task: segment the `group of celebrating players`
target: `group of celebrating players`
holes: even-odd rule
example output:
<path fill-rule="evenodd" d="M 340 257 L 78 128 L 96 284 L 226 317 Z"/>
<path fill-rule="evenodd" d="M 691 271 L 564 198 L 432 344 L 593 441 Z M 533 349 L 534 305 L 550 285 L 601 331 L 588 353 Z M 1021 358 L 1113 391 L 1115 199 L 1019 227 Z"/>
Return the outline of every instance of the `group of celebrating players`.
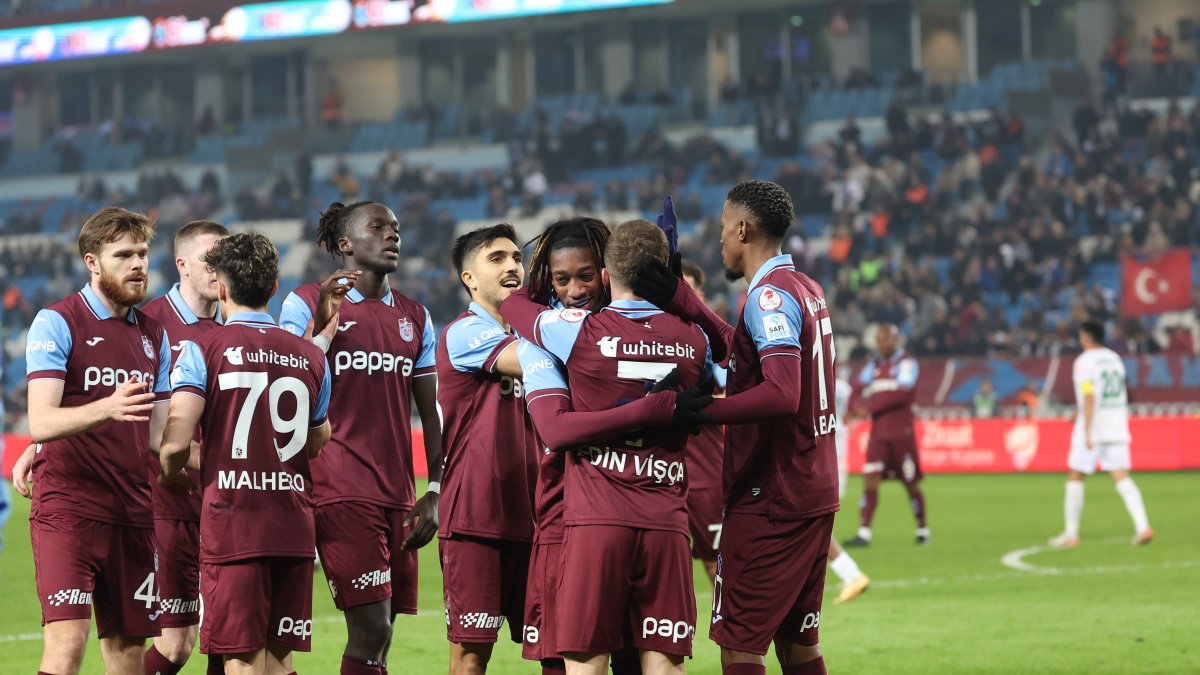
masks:
<path fill-rule="evenodd" d="M 761 675 L 772 643 L 785 675 L 825 673 L 818 637 L 827 560 L 845 581 L 840 600 L 853 599 L 869 581 L 830 540 L 840 494 L 835 434 L 839 420 L 832 330 L 823 290 L 780 252 L 794 213 L 789 195 L 775 183 L 748 180 L 730 191 L 721 216 L 721 256 L 732 277 L 750 283 L 737 326 L 729 326 L 703 304 L 701 271 L 680 261 L 670 199 L 658 224 L 633 220 L 612 229 L 590 217 L 556 222 L 539 239 L 526 269 L 515 231 L 503 224 L 472 231 L 456 240 L 451 261 L 472 302 L 437 338 L 427 309 L 388 285 L 400 259 L 399 226 L 390 208 L 374 202 L 332 205 L 321 216 L 317 237 L 344 269 L 289 293 L 277 323 L 266 310 L 278 287 L 278 252 L 267 238 L 204 221 L 187 224 L 174 239 L 179 283 L 144 307 L 152 224 L 144 215 L 109 207 L 88 218 L 78 240 L 90 283 L 37 314 L 28 336 L 30 445 L 14 469 L 17 488 L 32 499 L 31 531 L 45 642 L 40 673 L 78 673 L 94 604 L 105 668 L 111 673 L 179 673 L 199 637 L 211 673 L 291 673 L 291 651 L 311 649 L 314 547 L 349 633 L 340 672 L 352 675 L 386 674 L 395 616 L 417 612 L 417 549 L 439 537 L 451 674 L 484 672 L 502 625 L 545 673 L 657 673 L 683 672 L 696 630 L 691 554 L 703 558 L 714 585 L 710 632 L 727 675 Z M 416 496 L 410 432 L 411 403 L 422 418 L 429 490 Z M 912 389 L 908 374 L 880 372 L 878 390 Z M 920 479 L 906 454 L 905 484 Z"/>

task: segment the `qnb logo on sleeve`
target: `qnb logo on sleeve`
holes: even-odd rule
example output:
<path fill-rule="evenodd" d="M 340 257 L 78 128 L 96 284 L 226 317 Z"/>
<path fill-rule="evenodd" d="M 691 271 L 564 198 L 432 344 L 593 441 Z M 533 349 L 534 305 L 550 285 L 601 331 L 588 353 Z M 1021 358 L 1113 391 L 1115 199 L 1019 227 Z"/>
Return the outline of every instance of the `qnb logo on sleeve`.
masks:
<path fill-rule="evenodd" d="M 677 643 L 681 640 L 693 641 L 695 632 L 695 626 L 684 621 L 672 621 L 668 619 L 660 619 L 652 617 L 644 617 L 642 624 L 642 638 L 657 637 L 670 638 L 672 643 Z"/>
<path fill-rule="evenodd" d="M 277 632 L 277 636 L 284 636 L 289 635 L 299 637 L 305 640 L 311 638 L 313 627 L 313 623 L 311 619 L 296 619 L 289 617 L 282 617 L 278 625 Z"/>
<path fill-rule="evenodd" d="M 118 387 L 131 380 L 139 380 L 147 383 L 149 388 L 153 390 L 155 376 L 148 372 L 107 367 L 102 368 L 93 366 L 84 370 L 84 391 L 89 391 L 95 386 L 110 387 Z"/>

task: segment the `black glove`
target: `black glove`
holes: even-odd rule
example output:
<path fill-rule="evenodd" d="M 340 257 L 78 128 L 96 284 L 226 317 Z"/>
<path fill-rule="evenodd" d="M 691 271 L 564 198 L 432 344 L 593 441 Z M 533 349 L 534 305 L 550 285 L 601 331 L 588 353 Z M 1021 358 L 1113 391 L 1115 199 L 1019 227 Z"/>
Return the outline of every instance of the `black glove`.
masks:
<path fill-rule="evenodd" d="M 677 395 L 672 422 L 672 427 L 686 431 L 690 434 L 695 435 L 699 433 L 701 426 L 712 424 L 714 420 L 712 416 L 702 411 L 713 403 L 713 397 L 701 392 L 700 388 L 695 386 L 681 392 Z"/>
<path fill-rule="evenodd" d="M 656 259 L 636 271 L 631 282 L 631 289 L 634 294 L 661 309 L 667 307 L 674 298 L 680 279 L 667 265 Z M 678 261 L 678 253 L 672 258 Z"/>
<path fill-rule="evenodd" d="M 664 377 L 652 386 L 647 385 L 647 393 L 650 394 L 666 391 L 676 390 L 679 384 L 681 373 L 679 368 L 675 367 Z"/>

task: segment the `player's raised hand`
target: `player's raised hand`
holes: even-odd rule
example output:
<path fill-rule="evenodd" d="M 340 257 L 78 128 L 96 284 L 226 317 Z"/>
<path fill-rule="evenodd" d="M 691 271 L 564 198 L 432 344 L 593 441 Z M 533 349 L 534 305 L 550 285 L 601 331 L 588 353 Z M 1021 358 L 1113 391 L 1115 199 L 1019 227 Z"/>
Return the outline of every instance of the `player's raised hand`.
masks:
<path fill-rule="evenodd" d="M 13 485 L 19 494 L 27 498 L 31 498 L 32 494 L 33 481 L 32 466 L 36 451 L 36 444 L 31 443 L 17 460 L 13 468 L 12 475 Z"/>
<path fill-rule="evenodd" d="M 131 379 L 117 387 L 113 394 L 106 399 L 107 409 L 107 416 L 114 421 L 125 422 L 148 422 L 150 413 L 154 406 L 153 400 L 155 395 L 148 391 L 148 383 L 139 379 Z"/>
<path fill-rule="evenodd" d="M 357 280 L 362 273 L 356 270 L 338 270 L 321 283 L 317 305 L 313 319 L 314 324 L 309 334 L 321 333 L 325 331 L 329 323 L 334 322 L 340 306 L 346 295 L 354 286 Z"/>
<path fill-rule="evenodd" d="M 416 550 L 428 544 L 438 532 L 438 494 L 430 492 L 420 498 L 409 513 L 404 522 L 406 528 L 412 528 L 403 545 L 404 550 Z"/>
<path fill-rule="evenodd" d="M 672 197 L 667 195 L 664 200 L 663 213 L 658 216 L 656 220 L 657 225 L 664 233 L 667 240 L 669 253 L 674 254 L 679 251 L 678 244 L 678 229 L 677 216 L 674 210 Z"/>
<path fill-rule="evenodd" d="M 667 265 L 658 260 L 653 260 L 635 271 L 631 284 L 631 290 L 638 296 L 661 309 L 666 307 L 670 304 L 674 297 L 681 279 L 671 271 Z"/>
<path fill-rule="evenodd" d="M 703 392 L 698 386 L 694 386 L 677 394 L 672 424 L 674 428 L 684 430 L 693 435 L 698 434 L 701 426 L 714 423 L 712 416 L 702 411 L 713 403 L 713 396 Z"/>

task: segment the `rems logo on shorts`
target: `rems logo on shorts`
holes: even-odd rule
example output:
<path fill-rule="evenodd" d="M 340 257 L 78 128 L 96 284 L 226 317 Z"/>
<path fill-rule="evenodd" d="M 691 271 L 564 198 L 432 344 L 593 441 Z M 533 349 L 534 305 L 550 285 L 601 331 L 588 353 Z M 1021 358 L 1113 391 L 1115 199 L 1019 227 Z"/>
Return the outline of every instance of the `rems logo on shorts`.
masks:
<path fill-rule="evenodd" d="M 289 617 L 282 617 L 278 625 L 277 632 L 277 636 L 285 636 L 289 635 L 299 637 L 305 640 L 311 638 L 313 627 L 313 623 L 311 619 L 300 620 Z"/>
<path fill-rule="evenodd" d="M 506 617 L 490 615 L 484 612 L 474 612 L 459 615 L 459 623 L 462 628 L 467 629 L 498 629 L 502 627 Z"/>
<path fill-rule="evenodd" d="M 642 638 L 655 637 L 670 638 L 673 644 L 683 640 L 689 641 L 694 640 L 695 626 L 683 621 L 672 621 L 668 619 L 659 619 L 652 617 L 645 617 L 642 624 Z"/>
<path fill-rule="evenodd" d="M 64 605 L 90 605 L 92 602 L 92 593 L 82 591 L 78 589 L 62 589 L 46 597 L 51 606 L 58 607 Z"/>

